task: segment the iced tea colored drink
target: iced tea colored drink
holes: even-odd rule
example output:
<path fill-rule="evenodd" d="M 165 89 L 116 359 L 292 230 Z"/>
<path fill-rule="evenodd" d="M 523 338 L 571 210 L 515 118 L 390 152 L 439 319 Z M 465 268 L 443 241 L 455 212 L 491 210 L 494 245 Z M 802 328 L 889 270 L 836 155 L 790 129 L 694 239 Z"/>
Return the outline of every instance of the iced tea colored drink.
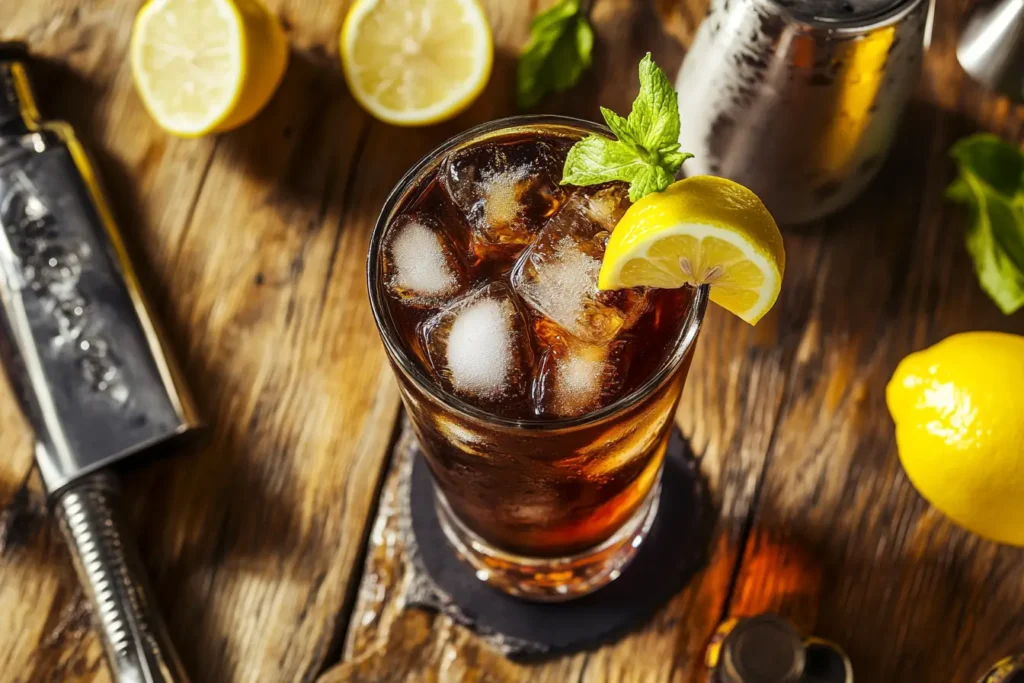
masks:
<path fill-rule="evenodd" d="M 434 478 L 439 518 L 450 541 L 481 578 L 512 594 L 542 600 L 566 599 L 588 593 L 616 578 L 635 553 L 656 515 L 661 469 L 675 411 L 707 301 L 704 288 L 597 290 L 597 277 L 608 236 L 629 205 L 627 185 L 618 182 L 582 188 L 559 184 L 568 148 L 589 133 L 607 134 L 602 126 L 562 117 L 519 117 L 485 124 L 447 142 L 416 165 L 399 183 L 385 205 L 373 235 L 368 262 L 369 291 L 375 317 L 399 382 L 403 400 Z"/>

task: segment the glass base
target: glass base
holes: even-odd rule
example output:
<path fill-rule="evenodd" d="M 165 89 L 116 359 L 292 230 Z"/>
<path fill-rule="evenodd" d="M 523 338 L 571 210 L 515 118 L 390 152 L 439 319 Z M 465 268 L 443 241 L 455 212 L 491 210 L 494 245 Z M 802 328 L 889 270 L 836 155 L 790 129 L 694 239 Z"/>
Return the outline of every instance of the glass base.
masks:
<path fill-rule="evenodd" d="M 455 514 L 441 492 L 435 486 L 435 502 L 441 528 L 461 559 L 473 568 L 478 579 L 508 594 L 533 601 L 556 602 L 578 598 L 598 590 L 616 579 L 633 559 L 650 530 L 657 514 L 661 488 L 661 474 L 634 515 L 611 537 L 596 547 L 570 556 L 536 558 L 508 553 L 493 546 L 469 529 Z"/>

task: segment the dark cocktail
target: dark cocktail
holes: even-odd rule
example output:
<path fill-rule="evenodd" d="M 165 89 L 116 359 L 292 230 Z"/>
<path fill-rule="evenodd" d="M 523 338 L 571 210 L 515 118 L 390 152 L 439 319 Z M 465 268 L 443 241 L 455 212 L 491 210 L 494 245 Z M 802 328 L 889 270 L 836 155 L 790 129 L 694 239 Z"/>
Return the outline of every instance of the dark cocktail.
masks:
<path fill-rule="evenodd" d="M 449 141 L 426 157 L 402 179 L 387 202 L 373 234 L 368 265 L 370 297 L 377 323 L 399 380 L 403 399 L 436 483 L 438 512 L 448 537 L 481 578 L 513 594 L 539 599 L 561 599 L 584 594 L 614 579 L 636 551 L 656 512 L 661 468 L 674 413 L 707 301 L 705 289 L 629 289 L 607 292 L 597 290 L 597 277 L 609 233 L 629 206 L 627 185 L 615 182 L 585 188 L 559 184 L 568 148 L 589 133 L 605 134 L 601 126 L 559 117 L 523 117 L 486 124 Z"/>

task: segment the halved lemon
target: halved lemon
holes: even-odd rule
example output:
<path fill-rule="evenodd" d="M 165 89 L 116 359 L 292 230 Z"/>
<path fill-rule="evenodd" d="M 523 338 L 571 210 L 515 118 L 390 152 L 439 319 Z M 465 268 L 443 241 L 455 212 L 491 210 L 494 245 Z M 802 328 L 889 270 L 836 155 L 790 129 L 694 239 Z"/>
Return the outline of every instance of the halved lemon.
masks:
<path fill-rule="evenodd" d="M 486 17 L 477 0 L 357 0 L 348 12 L 340 37 L 340 51 L 344 76 L 355 99 L 376 118 L 395 125 L 412 126 L 432 124 L 455 116 L 471 104 L 482 91 L 490 75 L 493 58 L 492 37 Z"/>
<path fill-rule="evenodd" d="M 139 95 L 150 114 L 162 128 L 174 134 L 189 137 L 232 129 L 254 117 L 270 98 L 280 82 L 288 62 L 287 38 L 277 18 L 258 0 L 150 0 L 137 14 L 133 28 L 130 52 L 132 71 Z"/>
<path fill-rule="evenodd" d="M 773 218 L 756 195 L 746 187 L 726 179 L 709 176 L 696 176 L 674 183 L 662 192 L 648 195 L 629 208 L 614 229 L 608 243 L 599 277 L 599 288 L 609 290 L 640 286 L 675 288 L 688 284 L 710 284 L 710 299 L 752 325 L 770 310 L 779 295 L 785 266 L 785 255 L 781 234 Z"/>

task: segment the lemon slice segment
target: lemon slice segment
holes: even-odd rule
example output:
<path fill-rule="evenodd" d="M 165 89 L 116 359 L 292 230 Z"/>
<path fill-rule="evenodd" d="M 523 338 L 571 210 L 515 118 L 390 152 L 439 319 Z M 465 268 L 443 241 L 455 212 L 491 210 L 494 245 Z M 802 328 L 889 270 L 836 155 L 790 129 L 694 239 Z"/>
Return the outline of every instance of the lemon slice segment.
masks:
<path fill-rule="evenodd" d="M 344 76 L 355 99 L 376 118 L 395 125 L 412 126 L 432 124 L 455 116 L 471 104 L 484 88 L 490 75 L 493 58 L 492 36 L 485 14 L 476 0 L 357 0 L 348 13 L 340 36 L 340 50 Z"/>
<path fill-rule="evenodd" d="M 257 0 L 150 0 L 138 13 L 133 28 L 130 55 L 133 75 L 138 92 L 149 113 L 162 128 L 174 134 L 189 137 L 231 129 L 251 119 L 269 100 L 280 81 L 287 65 L 287 39 L 276 17 Z"/>
<path fill-rule="evenodd" d="M 599 277 L 599 288 L 607 290 L 643 286 L 665 288 L 709 284 L 711 300 L 753 325 L 771 309 L 780 291 L 785 265 L 785 255 L 781 234 L 773 218 L 753 192 L 735 182 L 711 176 L 696 176 L 675 183 L 664 191 L 646 196 L 631 207 L 616 226 L 608 243 Z"/>

